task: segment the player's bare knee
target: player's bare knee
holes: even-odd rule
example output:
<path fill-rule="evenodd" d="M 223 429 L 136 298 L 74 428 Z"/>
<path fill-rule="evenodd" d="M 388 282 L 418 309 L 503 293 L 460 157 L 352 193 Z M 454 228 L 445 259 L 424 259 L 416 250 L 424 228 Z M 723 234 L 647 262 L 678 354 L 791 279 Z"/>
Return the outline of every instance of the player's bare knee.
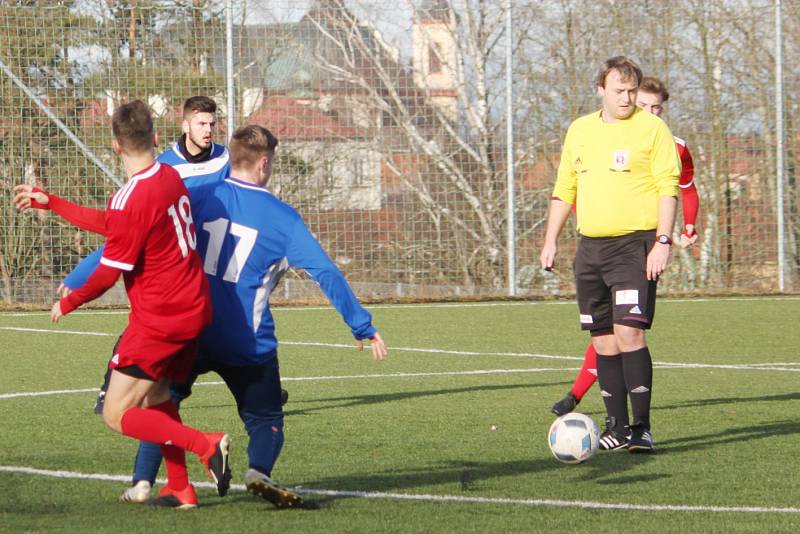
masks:
<path fill-rule="evenodd" d="M 107 403 L 104 407 L 102 415 L 104 423 L 112 430 L 116 432 L 121 433 L 122 431 L 121 426 L 121 422 L 122 414 L 118 408 L 110 406 Z"/>

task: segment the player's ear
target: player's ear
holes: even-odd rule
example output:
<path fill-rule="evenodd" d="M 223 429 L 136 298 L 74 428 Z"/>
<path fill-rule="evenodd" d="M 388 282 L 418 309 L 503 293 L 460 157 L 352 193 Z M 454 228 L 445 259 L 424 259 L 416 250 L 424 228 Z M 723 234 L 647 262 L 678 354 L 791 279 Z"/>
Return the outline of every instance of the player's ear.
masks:
<path fill-rule="evenodd" d="M 262 176 L 264 176 L 265 181 L 264 186 L 268 182 L 271 176 L 272 168 L 272 163 L 274 155 L 274 151 L 273 153 L 268 153 L 263 157 L 261 161 L 262 171 Z"/>
<path fill-rule="evenodd" d="M 153 146 L 157 148 L 159 145 L 159 137 L 157 132 L 154 132 L 153 137 Z"/>
<path fill-rule="evenodd" d="M 116 138 L 112 138 L 112 149 L 115 155 L 119 156 L 122 152 L 122 150 L 121 146 L 119 142 Z"/>
<path fill-rule="evenodd" d="M 190 125 L 188 120 L 184 119 L 182 122 L 182 131 L 183 133 L 188 135 L 190 132 Z"/>

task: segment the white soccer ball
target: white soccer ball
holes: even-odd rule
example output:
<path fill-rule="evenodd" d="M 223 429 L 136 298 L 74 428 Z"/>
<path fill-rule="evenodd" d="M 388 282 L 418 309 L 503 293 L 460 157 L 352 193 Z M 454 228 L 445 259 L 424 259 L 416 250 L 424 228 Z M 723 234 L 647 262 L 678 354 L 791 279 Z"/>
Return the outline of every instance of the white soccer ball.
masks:
<path fill-rule="evenodd" d="M 594 421 L 587 415 L 573 412 L 560 417 L 553 422 L 550 428 L 548 438 L 549 447 L 555 458 L 564 463 L 573 464 L 580 463 L 592 457 L 598 451 L 600 431 Z"/>

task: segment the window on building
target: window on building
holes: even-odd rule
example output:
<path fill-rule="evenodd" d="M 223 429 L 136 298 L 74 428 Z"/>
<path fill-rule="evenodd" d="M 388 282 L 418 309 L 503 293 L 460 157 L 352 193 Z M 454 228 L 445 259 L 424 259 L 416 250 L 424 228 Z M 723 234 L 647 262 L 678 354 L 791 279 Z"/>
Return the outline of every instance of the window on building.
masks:
<path fill-rule="evenodd" d="M 433 43 L 429 48 L 429 74 L 442 74 L 442 63 L 441 59 L 442 55 L 442 48 L 440 43 Z"/>

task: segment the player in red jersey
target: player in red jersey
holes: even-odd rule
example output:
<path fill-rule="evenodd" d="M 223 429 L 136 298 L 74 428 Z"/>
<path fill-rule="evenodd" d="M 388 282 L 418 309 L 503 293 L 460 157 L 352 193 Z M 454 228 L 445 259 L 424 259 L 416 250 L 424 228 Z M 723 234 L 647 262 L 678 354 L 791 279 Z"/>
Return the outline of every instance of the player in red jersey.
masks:
<path fill-rule="evenodd" d="M 681 247 L 686 248 L 692 245 L 697 241 L 698 237 L 695 227 L 699 204 L 698 194 L 694 182 L 694 167 L 692 157 L 684 140 L 675 136 L 676 147 L 681 160 L 682 170 L 679 183 L 684 224 L 680 239 Z M 585 356 L 582 367 L 571 389 L 564 398 L 560 400 L 550 408 L 553 413 L 560 416 L 573 411 L 585 394 L 597 380 L 596 362 L 597 354 L 591 342 L 586 350 Z M 663 105 L 669 98 L 669 94 L 663 82 L 656 78 L 644 76 L 638 90 L 636 100 L 637 106 L 660 117 L 663 110 Z M 613 449 L 625 447 L 624 441 L 617 443 L 601 443 L 601 448 Z"/>
<path fill-rule="evenodd" d="M 142 101 L 134 101 L 116 108 L 112 116 L 113 149 L 122 159 L 128 178 L 127 183 L 111 197 L 106 210 L 85 208 L 27 185 L 15 186 L 17 209 L 51 209 L 76 226 L 105 235 L 106 245 L 99 265 L 84 286 L 54 304 L 51 315 L 54 322 L 83 304 L 98 297 L 113 286 L 122 273 L 131 307 L 128 323 L 109 366 L 112 372 L 103 412 L 104 422 L 112 429 L 132 438 L 160 444 L 166 464 L 168 482 L 151 504 L 188 508 L 197 506 L 196 492 L 189 482 L 185 462 L 186 449 L 198 455 L 216 485 L 220 497 L 227 492 L 231 477 L 228 462 L 229 436 L 222 433 L 205 433 L 182 424 L 169 392 L 169 381 L 184 382 L 193 365 L 199 333 L 210 323 L 211 311 L 208 285 L 198 253 L 188 193 L 178 173 L 170 167 L 155 161 L 154 151 L 157 141 L 150 112 Z"/>

